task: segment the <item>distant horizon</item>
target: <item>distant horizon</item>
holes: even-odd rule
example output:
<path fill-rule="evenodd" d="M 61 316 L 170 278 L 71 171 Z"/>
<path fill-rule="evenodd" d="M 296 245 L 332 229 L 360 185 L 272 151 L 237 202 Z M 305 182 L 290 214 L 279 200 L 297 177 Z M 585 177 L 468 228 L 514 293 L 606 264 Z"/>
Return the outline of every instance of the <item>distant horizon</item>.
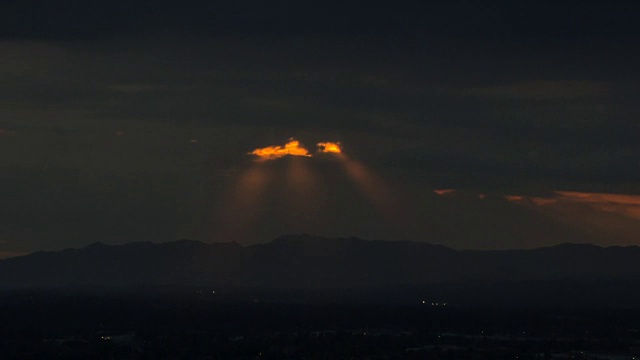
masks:
<path fill-rule="evenodd" d="M 354 300 L 363 301 L 373 296 L 377 301 L 419 303 L 427 296 L 448 302 L 468 305 L 479 304 L 525 305 L 564 306 L 603 306 L 639 306 L 640 295 L 640 247 L 600 247 L 588 244 L 566 244 L 534 249 L 488 250 L 457 250 L 444 246 L 421 242 L 367 240 L 356 238 L 329 239 L 310 235 L 288 235 L 267 243 L 244 246 L 237 243 L 206 243 L 193 240 L 186 240 L 163 243 L 141 242 L 118 245 L 94 244 L 82 248 L 51 252 L 40 252 L 0 261 L 0 292 L 27 289 L 54 290 L 63 292 L 90 291 L 161 292 L 168 287 L 184 294 L 192 294 L 204 288 L 216 296 L 228 299 L 253 299 L 263 297 L 286 303 L 301 297 L 310 303 L 323 298 L 341 302 Z"/>
<path fill-rule="evenodd" d="M 315 234 L 309 234 L 303 233 L 295 234 L 292 233 L 288 234 L 283 234 L 277 237 L 267 241 L 248 243 L 243 243 L 235 240 L 223 241 L 209 241 L 194 239 L 186 239 L 186 238 L 167 241 L 160 241 L 146 240 L 123 242 L 108 243 L 101 241 L 92 242 L 78 247 L 72 247 L 50 250 L 36 250 L 31 252 L 17 253 L 11 256 L 0 257 L 1 260 L 30 255 L 34 253 L 45 252 L 58 252 L 68 250 L 78 250 L 95 245 L 116 246 L 124 246 L 132 244 L 136 244 L 147 243 L 157 245 L 167 244 L 185 241 L 195 242 L 205 244 L 236 244 L 244 248 L 258 245 L 271 243 L 282 238 L 308 236 L 328 240 L 359 240 L 369 242 L 407 242 L 424 244 L 443 247 L 457 251 L 492 252 L 505 251 L 532 250 L 559 247 L 567 245 L 578 246 L 591 246 L 604 249 L 611 248 L 620 248 L 639 247 L 640 245 L 633 244 L 621 245 L 612 244 L 610 245 L 602 245 L 584 242 L 562 242 L 554 244 L 534 247 L 506 248 L 498 248 L 494 249 L 482 248 L 458 248 L 439 243 L 432 243 L 428 241 L 424 241 L 411 239 L 367 239 L 355 236 L 326 236 Z"/>

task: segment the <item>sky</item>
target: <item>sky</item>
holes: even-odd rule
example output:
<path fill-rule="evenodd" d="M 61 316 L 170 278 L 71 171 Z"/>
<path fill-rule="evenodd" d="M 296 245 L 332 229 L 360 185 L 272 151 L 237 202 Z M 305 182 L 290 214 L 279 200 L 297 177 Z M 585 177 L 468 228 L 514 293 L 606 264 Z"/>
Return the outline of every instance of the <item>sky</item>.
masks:
<path fill-rule="evenodd" d="M 226 3 L 211 1 L 55 1 L 29 0 L 16 2 L 0 13 L 0 185 L 3 211 L 0 220 L 0 258 L 35 251 L 84 246 L 97 241 L 114 244 L 136 241 L 169 241 L 186 238 L 204 241 L 236 241 L 245 244 L 268 241 L 282 234 L 301 233 L 374 239 L 427 241 L 462 249 L 528 248 L 570 242 L 631 246 L 640 242 L 640 64 L 638 6 L 632 1 L 326 1 L 322 2 L 241 0 Z M 296 140 L 308 156 L 288 155 L 264 159 L 251 153 L 257 149 L 284 145 Z M 340 143 L 341 154 L 321 152 L 320 142 Z"/>

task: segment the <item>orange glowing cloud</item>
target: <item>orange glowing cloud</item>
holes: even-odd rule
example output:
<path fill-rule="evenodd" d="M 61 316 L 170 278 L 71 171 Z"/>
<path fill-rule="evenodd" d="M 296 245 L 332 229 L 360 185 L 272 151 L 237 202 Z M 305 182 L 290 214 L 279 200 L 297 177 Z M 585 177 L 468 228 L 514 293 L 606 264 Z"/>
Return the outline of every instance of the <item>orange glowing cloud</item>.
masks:
<path fill-rule="evenodd" d="M 530 204 L 540 207 L 550 206 L 555 204 L 560 205 L 578 205 L 585 206 L 593 210 L 598 211 L 613 213 L 640 220 L 640 195 L 617 194 L 607 193 L 593 193 L 570 191 L 555 191 L 555 195 L 550 197 L 533 197 L 518 195 L 508 195 L 503 197 L 511 202 Z"/>
<path fill-rule="evenodd" d="M 557 191 L 545 197 L 538 197 L 522 196 L 522 201 L 514 201 L 519 205 L 538 211 L 560 223 L 579 230 L 586 239 L 595 236 L 599 237 L 606 233 L 609 243 L 626 244 L 637 244 L 640 227 L 640 195 L 567 191 Z"/>
<path fill-rule="evenodd" d="M 325 153 L 342 153 L 341 144 L 340 142 L 321 142 L 317 143 L 318 148 L 318 152 Z"/>
<path fill-rule="evenodd" d="M 299 141 L 292 138 L 283 146 L 275 145 L 256 149 L 248 154 L 256 156 L 261 160 L 272 160 L 286 156 L 299 156 L 310 157 L 312 156 L 307 149 L 303 147 Z"/>
<path fill-rule="evenodd" d="M 635 195 L 604 193 L 589 193 L 570 191 L 555 191 L 563 199 L 570 199 L 574 201 L 589 203 L 596 203 L 601 204 L 606 203 L 615 204 L 640 205 L 640 196 Z"/>
<path fill-rule="evenodd" d="M 433 190 L 433 192 L 441 196 L 450 195 L 454 194 L 457 191 L 454 189 L 440 189 L 436 190 Z"/>
<path fill-rule="evenodd" d="M 589 193 L 569 191 L 556 191 L 559 201 L 583 204 L 588 206 L 593 209 L 608 212 L 617 213 L 631 218 L 640 219 L 640 196 L 638 195 L 603 193 Z"/>
<path fill-rule="evenodd" d="M 541 216 L 557 225 L 559 229 L 565 229 L 573 233 L 571 241 L 598 243 L 600 245 L 638 245 L 640 229 L 640 195 L 632 194 L 567 191 L 553 191 L 540 196 L 514 193 L 499 196 L 523 213 L 527 213 L 536 217 Z M 450 189 L 432 190 L 442 196 L 451 194 Z M 492 196 L 480 193 L 476 196 L 481 199 L 487 199 Z M 491 201 L 487 206 L 494 206 Z"/>

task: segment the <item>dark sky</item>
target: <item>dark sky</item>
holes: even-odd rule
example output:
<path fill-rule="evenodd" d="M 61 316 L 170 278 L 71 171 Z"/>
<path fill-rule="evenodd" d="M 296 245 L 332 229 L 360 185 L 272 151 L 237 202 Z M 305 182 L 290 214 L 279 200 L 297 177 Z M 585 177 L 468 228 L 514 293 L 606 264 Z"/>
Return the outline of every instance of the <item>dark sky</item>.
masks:
<path fill-rule="evenodd" d="M 81 246 L 94 242 L 165 241 L 186 238 L 208 241 L 265 242 L 283 233 L 307 232 L 321 235 L 428 241 L 460 248 L 512 248 L 542 246 L 566 241 L 625 245 L 640 242 L 640 58 L 640 7 L 633 1 L 268 1 L 56 1 L 24 0 L 4 7 L 0 15 L 0 182 L 3 213 L 0 219 L 0 258 L 23 252 Z M 258 163 L 247 153 L 256 148 L 283 144 L 293 136 L 313 152 L 318 141 L 341 141 L 349 164 L 325 157 L 291 158 Z M 439 189 L 456 189 L 441 196 L 433 191 Z"/>

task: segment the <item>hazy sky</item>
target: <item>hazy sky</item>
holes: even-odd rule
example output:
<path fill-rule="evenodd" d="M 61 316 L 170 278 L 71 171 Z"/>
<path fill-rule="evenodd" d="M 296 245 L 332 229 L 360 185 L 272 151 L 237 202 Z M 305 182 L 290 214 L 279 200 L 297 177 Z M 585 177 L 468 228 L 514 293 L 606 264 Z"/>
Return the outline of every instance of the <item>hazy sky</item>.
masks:
<path fill-rule="evenodd" d="M 632 1 L 403 1 L 302 2 L 249 0 L 222 2 L 56 1 L 18 1 L 0 14 L 0 185 L 0 258 L 14 253 L 82 246 L 93 242 L 164 241 L 186 238 L 208 241 L 264 242 L 281 234 L 304 232 L 330 236 L 356 236 L 374 239 L 409 239 L 440 243 L 459 248 L 511 248 L 541 246 L 565 241 L 632 245 L 640 241 L 640 53 L 639 6 Z M 293 136 L 315 156 L 258 162 L 248 153 L 257 148 L 285 144 Z M 341 141 L 346 159 L 314 153 L 317 141 Z"/>

